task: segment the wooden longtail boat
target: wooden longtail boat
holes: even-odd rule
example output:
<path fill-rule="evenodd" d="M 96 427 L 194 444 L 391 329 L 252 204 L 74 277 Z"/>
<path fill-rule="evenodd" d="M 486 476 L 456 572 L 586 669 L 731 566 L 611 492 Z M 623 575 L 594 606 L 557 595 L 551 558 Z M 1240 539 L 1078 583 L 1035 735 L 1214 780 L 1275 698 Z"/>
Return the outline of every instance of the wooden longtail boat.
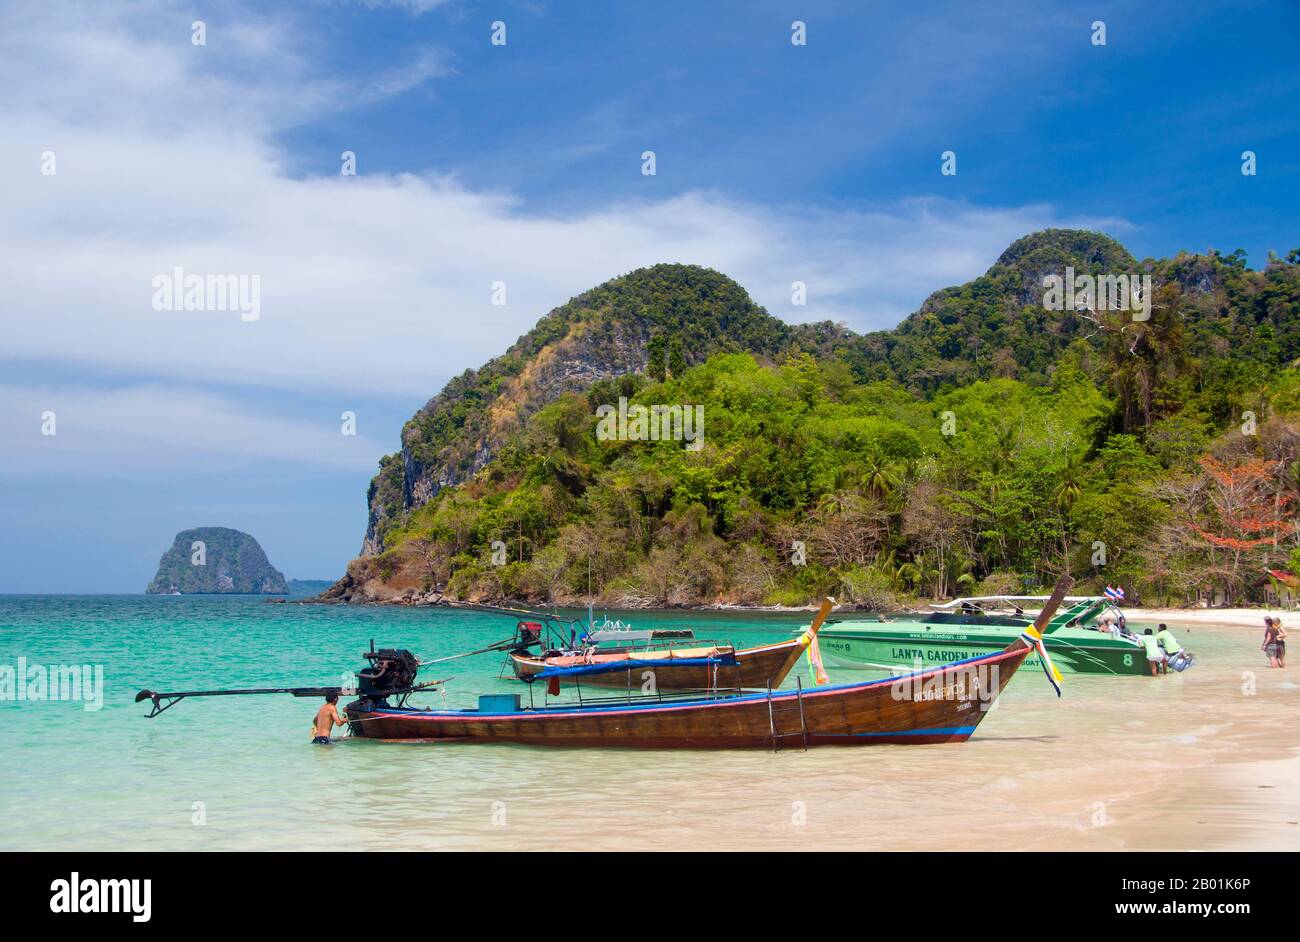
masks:
<path fill-rule="evenodd" d="M 582 684 L 602 687 L 639 688 L 651 677 L 655 688 L 669 690 L 710 690 L 779 687 L 817 634 L 833 607 L 833 600 L 826 599 L 807 630 L 789 641 L 738 650 L 729 645 L 670 647 L 659 650 L 636 650 L 602 653 L 598 647 L 582 652 L 558 652 L 536 655 L 522 651 L 511 651 L 508 656 L 516 677 L 526 681 L 533 681 L 549 668 L 572 668 L 600 665 L 610 669 L 580 674 Z M 564 680 L 559 674 L 551 674 L 557 685 Z"/>
<path fill-rule="evenodd" d="M 957 742 L 969 738 L 989 708 L 1031 651 L 1038 652 L 1050 677 L 1052 669 L 1041 645 L 1041 626 L 1048 623 L 1071 581 L 1064 576 L 1034 625 L 1002 651 L 894 678 L 816 688 L 649 702 L 615 702 L 535 708 L 500 707 L 501 697 L 483 697 L 477 710 L 441 710 L 387 707 L 365 699 L 348 704 L 345 712 L 354 736 L 377 739 L 483 743 L 492 742 L 553 746 L 668 748 L 775 748 L 796 743 L 806 746 L 829 744 L 855 745 Z"/>

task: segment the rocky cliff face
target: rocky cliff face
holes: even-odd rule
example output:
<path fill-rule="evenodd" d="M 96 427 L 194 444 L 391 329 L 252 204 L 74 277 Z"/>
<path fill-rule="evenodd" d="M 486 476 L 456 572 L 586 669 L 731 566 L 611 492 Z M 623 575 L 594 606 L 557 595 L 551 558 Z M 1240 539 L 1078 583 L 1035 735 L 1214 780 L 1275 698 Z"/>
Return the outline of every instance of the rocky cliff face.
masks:
<path fill-rule="evenodd" d="M 658 265 L 612 280 L 553 310 L 501 356 L 452 380 L 404 426 L 401 452 L 384 458 L 368 492 L 369 518 L 361 556 L 381 553 L 386 530 L 409 510 L 422 506 L 444 488 L 469 479 L 490 462 L 505 439 L 533 413 L 568 392 L 583 392 L 598 380 L 647 371 L 652 341 L 657 339 L 665 357 L 675 348 L 688 366 L 728 349 L 772 357 L 804 335 L 813 343 L 824 333 L 835 331 L 827 325 L 794 329 L 755 304 L 738 284 L 712 270 L 686 265 Z"/>
<path fill-rule="evenodd" d="M 271 565 L 264 551 L 252 536 L 237 530 L 218 527 L 201 527 L 178 532 L 171 548 L 162 556 L 157 574 L 145 591 L 150 594 L 251 593 L 281 594 L 289 592 L 285 577 Z"/>
<path fill-rule="evenodd" d="M 462 426 L 462 434 L 438 447 L 427 448 L 421 419 L 443 415 L 453 407 L 457 390 L 438 394 L 404 430 L 400 455 L 400 476 L 394 468 L 392 486 L 400 479 L 402 511 L 424 505 L 443 488 L 469 479 L 490 462 L 500 444 L 534 412 L 569 392 L 582 392 L 599 380 L 646 370 L 650 329 L 644 321 L 635 321 L 600 332 L 575 326 L 561 338 L 543 347 L 518 374 L 504 379 L 494 400 Z M 372 493 L 369 525 L 362 554 L 371 555 L 382 550 L 381 524 L 392 517 L 383 503 L 376 502 Z"/>

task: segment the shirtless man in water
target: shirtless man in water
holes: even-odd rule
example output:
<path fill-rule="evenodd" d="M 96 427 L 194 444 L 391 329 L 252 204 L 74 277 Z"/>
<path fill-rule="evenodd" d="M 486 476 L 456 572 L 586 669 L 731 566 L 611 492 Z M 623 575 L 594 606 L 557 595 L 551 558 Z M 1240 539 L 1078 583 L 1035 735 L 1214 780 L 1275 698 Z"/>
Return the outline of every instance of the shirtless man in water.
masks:
<path fill-rule="evenodd" d="M 348 721 L 341 717 L 336 706 L 338 694 L 332 693 L 326 695 L 326 703 L 319 710 L 315 717 L 313 729 L 314 733 L 313 744 L 332 744 L 330 735 L 335 725 L 345 725 Z"/>

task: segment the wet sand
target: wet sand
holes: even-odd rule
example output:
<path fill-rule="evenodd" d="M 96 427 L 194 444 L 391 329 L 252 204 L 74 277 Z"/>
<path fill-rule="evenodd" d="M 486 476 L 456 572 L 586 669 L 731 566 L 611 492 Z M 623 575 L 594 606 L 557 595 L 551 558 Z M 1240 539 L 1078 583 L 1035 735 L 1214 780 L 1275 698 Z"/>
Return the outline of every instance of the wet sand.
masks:
<path fill-rule="evenodd" d="M 1201 659 L 1191 671 L 1156 678 L 1067 675 L 1064 698 L 1057 700 L 1040 672 L 1025 670 L 1014 679 L 1001 703 L 966 744 L 925 747 L 826 748 L 805 753 L 572 753 L 533 751 L 518 787 L 500 790 L 504 824 L 490 828 L 484 816 L 445 819 L 439 844 L 458 848 L 864 850 L 1296 850 L 1300 845 L 1300 686 L 1251 652 L 1239 628 L 1216 626 L 1183 631 L 1183 640 Z M 573 778 L 585 783 L 557 792 L 556 777 Z"/>

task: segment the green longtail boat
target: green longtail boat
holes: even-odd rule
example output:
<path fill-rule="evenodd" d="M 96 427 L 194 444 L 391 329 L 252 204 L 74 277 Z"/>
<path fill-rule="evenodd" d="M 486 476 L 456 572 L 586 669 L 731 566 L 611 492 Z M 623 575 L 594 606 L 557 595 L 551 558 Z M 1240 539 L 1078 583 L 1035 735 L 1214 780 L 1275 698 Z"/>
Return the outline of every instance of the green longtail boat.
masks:
<path fill-rule="evenodd" d="M 1033 622 L 1033 614 L 1046 600 L 1047 596 L 992 596 L 957 599 L 925 613 L 828 620 L 820 632 L 820 647 L 825 660 L 834 666 L 865 669 L 912 670 L 977 657 L 1006 647 Z M 1123 675 L 1149 675 L 1143 645 L 1126 630 L 1122 614 L 1108 597 L 1067 597 L 1066 604 L 1042 632 L 1051 661 L 1063 672 Z M 1094 628 L 1106 616 L 1120 626 L 1113 632 Z M 1026 662 L 1036 665 L 1040 658 L 1033 654 Z"/>

